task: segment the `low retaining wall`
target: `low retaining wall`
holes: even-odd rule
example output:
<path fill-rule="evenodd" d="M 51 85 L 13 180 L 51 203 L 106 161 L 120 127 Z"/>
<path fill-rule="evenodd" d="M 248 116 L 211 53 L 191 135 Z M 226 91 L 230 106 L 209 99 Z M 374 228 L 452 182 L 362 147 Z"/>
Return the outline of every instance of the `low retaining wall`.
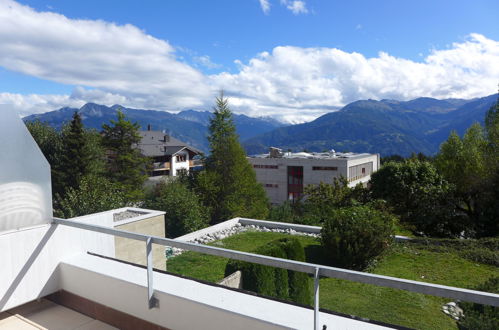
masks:
<path fill-rule="evenodd" d="M 242 286 L 243 281 L 242 277 L 242 273 L 241 271 L 237 271 L 223 279 L 217 284 L 223 285 L 227 287 L 240 289 L 244 288 Z"/>

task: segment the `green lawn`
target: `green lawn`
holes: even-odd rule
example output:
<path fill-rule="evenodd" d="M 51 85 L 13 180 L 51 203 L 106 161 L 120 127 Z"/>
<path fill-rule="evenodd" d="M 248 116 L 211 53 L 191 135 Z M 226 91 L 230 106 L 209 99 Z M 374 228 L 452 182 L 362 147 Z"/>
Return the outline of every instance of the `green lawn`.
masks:
<path fill-rule="evenodd" d="M 398 290 L 334 279 L 325 278 L 320 280 L 320 307 L 335 311 L 404 326 L 421 329 L 457 329 L 456 324 L 452 319 L 441 312 L 441 305 L 452 300 Z M 499 276 L 499 268 L 470 261 L 452 252 L 433 252 L 413 244 L 400 244 L 393 245 L 371 269 L 373 273 L 459 287 L 471 288 L 493 276 Z M 224 276 L 224 271 L 227 259 L 190 252 L 187 252 L 168 261 L 168 271 L 214 282 L 220 281 Z M 267 232 L 246 232 L 212 243 L 211 245 L 248 252 L 270 241 L 290 236 L 286 234 Z M 317 239 L 303 236 L 297 236 L 305 247 L 308 262 L 321 263 L 320 245 Z"/>

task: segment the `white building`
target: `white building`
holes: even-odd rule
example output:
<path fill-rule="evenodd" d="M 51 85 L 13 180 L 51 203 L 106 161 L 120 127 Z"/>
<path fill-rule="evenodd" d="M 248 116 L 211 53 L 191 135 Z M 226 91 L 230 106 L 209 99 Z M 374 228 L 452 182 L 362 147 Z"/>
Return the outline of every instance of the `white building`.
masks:
<path fill-rule="evenodd" d="M 177 176 L 179 171 L 184 171 L 189 172 L 189 170 L 196 166 L 193 158 L 202 152 L 191 146 L 160 131 L 153 131 L 149 125 L 147 131 L 140 131 L 141 141 L 137 146 L 143 155 L 147 157 L 153 158 L 153 169 L 149 176 Z"/>
<path fill-rule="evenodd" d="M 303 195 L 304 188 L 308 185 L 317 185 L 322 182 L 327 183 L 332 183 L 333 179 L 343 177 L 347 179 L 350 187 L 361 183 L 366 184 L 370 179 L 372 173 L 378 170 L 380 163 L 380 154 L 354 153 L 339 153 L 334 151 L 322 153 L 311 153 L 303 152 L 295 153 L 287 152 L 283 153 L 280 149 L 270 147 L 270 152 L 266 154 L 256 155 L 248 158 L 256 173 L 257 180 L 264 186 L 271 203 L 278 204 L 288 200 L 294 200 Z"/>

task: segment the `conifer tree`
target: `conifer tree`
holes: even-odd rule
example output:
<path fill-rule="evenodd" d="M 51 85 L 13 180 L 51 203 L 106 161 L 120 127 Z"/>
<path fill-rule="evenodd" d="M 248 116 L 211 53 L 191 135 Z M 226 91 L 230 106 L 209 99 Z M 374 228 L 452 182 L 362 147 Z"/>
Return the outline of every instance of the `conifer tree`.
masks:
<path fill-rule="evenodd" d="M 198 176 L 198 188 L 205 203 L 211 210 L 211 223 L 217 223 L 238 216 L 264 219 L 268 212 L 268 201 L 263 187 L 257 182 L 255 173 L 251 165 L 246 158 L 246 155 L 239 141 L 228 104 L 228 100 L 221 94 L 216 99 L 216 106 L 209 127 L 210 136 L 208 138 L 210 145 L 210 154 L 206 161 L 206 170 Z"/>
<path fill-rule="evenodd" d="M 118 120 L 111 120 L 111 125 L 103 124 L 103 135 L 102 142 L 108 156 L 107 165 L 107 171 L 110 180 L 122 186 L 128 201 L 133 202 L 140 201 L 143 197 L 143 185 L 148 176 L 145 175 L 147 163 L 149 163 L 149 159 L 141 155 L 140 151 L 135 146 L 142 140 L 138 132 L 140 127 L 138 123 L 133 123 L 126 119 L 125 115 L 120 111 L 117 112 Z"/>
<path fill-rule="evenodd" d="M 62 148 L 61 159 L 58 170 L 64 183 L 62 194 L 70 188 L 76 189 L 79 185 L 81 178 L 86 175 L 90 166 L 90 161 L 85 148 L 85 133 L 80 115 L 75 110 L 71 122 L 63 129 L 62 136 Z"/>

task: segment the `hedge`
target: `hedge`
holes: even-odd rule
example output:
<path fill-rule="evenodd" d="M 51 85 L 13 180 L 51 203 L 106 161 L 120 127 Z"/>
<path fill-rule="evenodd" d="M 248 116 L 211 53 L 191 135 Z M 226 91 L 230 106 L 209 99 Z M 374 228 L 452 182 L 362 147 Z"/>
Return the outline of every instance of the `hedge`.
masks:
<path fill-rule="evenodd" d="M 245 262 L 232 260 L 228 262 L 225 271 L 226 277 L 239 269 L 242 273 L 243 283 L 243 289 L 251 291 L 267 296 L 274 297 L 285 300 L 289 300 L 306 305 L 310 305 L 312 301 L 310 286 L 310 279 L 308 275 L 304 273 L 292 271 L 288 271 L 284 269 Z M 256 249 L 253 253 L 280 258 L 301 261 L 305 261 L 305 254 L 304 249 L 300 242 L 295 238 L 285 238 L 270 242 Z"/>

